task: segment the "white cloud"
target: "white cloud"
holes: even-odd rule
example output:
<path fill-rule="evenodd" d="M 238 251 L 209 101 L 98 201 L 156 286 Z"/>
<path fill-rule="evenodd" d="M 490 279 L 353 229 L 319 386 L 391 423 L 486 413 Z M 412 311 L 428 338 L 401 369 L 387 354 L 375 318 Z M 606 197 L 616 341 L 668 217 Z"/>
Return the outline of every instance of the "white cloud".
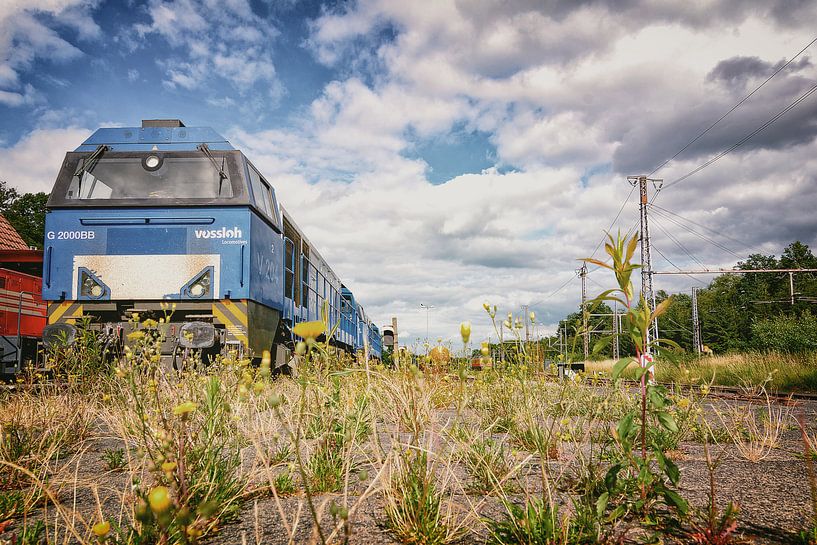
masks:
<path fill-rule="evenodd" d="M 170 88 L 196 89 L 201 87 L 212 77 L 222 78 L 230 82 L 241 94 L 245 94 L 253 84 L 260 82 L 278 85 L 270 44 L 280 34 L 270 22 L 255 15 L 248 0 L 232 0 L 225 2 L 213 0 L 151 0 L 146 9 L 150 22 L 135 25 L 136 34 L 142 38 L 150 34 L 160 35 L 171 47 L 171 54 L 159 63 L 166 73 L 164 84 Z"/>
<path fill-rule="evenodd" d="M 90 130 L 77 127 L 54 129 L 37 129 L 29 133 L 11 147 L 0 147 L 0 179 L 23 192 L 50 192 L 55 181 L 66 152 L 74 149 L 90 135 Z"/>
<path fill-rule="evenodd" d="M 81 40 L 97 39 L 102 33 L 90 14 L 97 1 L 90 0 L 42 0 L 22 1 L 10 0 L 0 3 L 0 103 L 13 107 L 33 104 L 42 100 L 42 96 L 30 84 L 22 85 L 19 76 L 31 67 L 36 59 L 54 62 L 64 62 L 81 57 L 83 53 L 78 47 L 65 39 L 54 29 L 58 26 L 74 28 Z M 42 14 L 49 16 L 52 20 L 39 16 Z"/>

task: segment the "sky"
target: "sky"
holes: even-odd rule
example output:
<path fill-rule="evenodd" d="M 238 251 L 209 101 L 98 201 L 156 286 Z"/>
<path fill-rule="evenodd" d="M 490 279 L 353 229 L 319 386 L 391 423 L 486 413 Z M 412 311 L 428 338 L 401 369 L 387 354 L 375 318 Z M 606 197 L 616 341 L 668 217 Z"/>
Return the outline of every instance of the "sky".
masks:
<path fill-rule="evenodd" d="M 751 253 L 778 254 L 794 239 L 817 245 L 817 93 L 812 94 L 740 146 L 686 179 L 682 177 L 742 140 L 815 85 L 817 43 L 798 55 L 814 38 L 817 3 L 801 0 L 699 0 L 688 2 L 641 0 L 371 0 L 324 2 L 313 0 L 3 0 L 0 4 L 0 179 L 25 192 L 50 191 L 63 156 L 99 126 L 138 126 L 143 118 L 180 118 L 188 126 L 211 126 L 244 152 L 274 185 L 279 199 L 380 326 L 398 316 L 401 339 L 409 344 L 440 338 L 458 343 L 460 321 L 473 321 L 473 342 L 497 337 L 481 305 L 497 305 L 501 317 L 526 305 L 536 313 L 537 333 L 552 333 L 558 320 L 576 309 L 580 300 L 579 259 L 594 254 L 607 229 L 629 231 L 638 219 L 637 197 L 626 176 L 647 174 L 664 181 L 650 214 L 654 270 L 730 267 Z M 656 289 L 686 292 L 710 279 L 665 275 L 656 279 Z M 796 54 L 797 58 L 704 135 L 656 171 Z M 586 288 L 591 295 L 612 286 L 604 271 L 591 271 Z"/>

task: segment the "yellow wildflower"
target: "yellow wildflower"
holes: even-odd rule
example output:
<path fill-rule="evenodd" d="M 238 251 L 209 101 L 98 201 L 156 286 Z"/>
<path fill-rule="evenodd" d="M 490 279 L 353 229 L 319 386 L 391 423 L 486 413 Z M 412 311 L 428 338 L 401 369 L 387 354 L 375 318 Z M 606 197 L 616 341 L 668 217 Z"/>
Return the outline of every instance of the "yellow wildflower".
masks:
<path fill-rule="evenodd" d="M 128 334 L 127 337 L 129 340 L 134 341 L 144 338 L 145 335 L 143 331 L 135 331 Z"/>
<path fill-rule="evenodd" d="M 151 490 L 148 496 L 148 500 L 151 510 L 158 514 L 166 511 L 171 505 L 171 500 L 168 488 L 163 486 L 158 486 Z"/>
<path fill-rule="evenodd" d="M 184 416 L 196 410 L 198 406 L 196 403 L 190 401 L 180 404 L 173 408 L 173 414 L 176 416 Z"/>
<path fill-rule="evenodd" d="M 107 536 L 110 531 L 111 527 L 110 522 L 106 521 L 103 521 L 96 524 L 92 527 L 92 531 L 94 535 L 100 538 Z"/>
<path fill-rule="evenodd" d="M 321 321 L 310 321 L 306 322 L 302 322 L 294 326 L 292 330 L 295 334 L 306 339 L 316 339 L 326 331 L 326 325 Z"/>

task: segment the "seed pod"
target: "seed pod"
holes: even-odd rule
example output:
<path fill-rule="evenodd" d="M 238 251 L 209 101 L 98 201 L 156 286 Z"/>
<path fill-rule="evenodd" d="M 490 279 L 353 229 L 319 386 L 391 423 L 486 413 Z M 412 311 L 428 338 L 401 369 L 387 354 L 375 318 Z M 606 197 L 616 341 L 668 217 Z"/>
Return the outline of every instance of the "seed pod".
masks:
<path fill-rule="evenodd" d="M 460 331 L 463 343 L 466 344 L 469 342 L 471 334 L 471 321 L 466 321 L 461 323 L 460 327 Z"/>

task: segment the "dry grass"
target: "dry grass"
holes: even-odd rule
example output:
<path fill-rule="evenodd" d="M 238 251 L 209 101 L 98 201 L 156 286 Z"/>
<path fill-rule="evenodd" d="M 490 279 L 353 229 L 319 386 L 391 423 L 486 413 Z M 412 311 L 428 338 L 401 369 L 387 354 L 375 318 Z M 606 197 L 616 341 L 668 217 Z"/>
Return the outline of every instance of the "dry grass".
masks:
<path fill-rule="evenodd" d="M 23 508 L 26 517 L 43 520 L 50 543 L 95 543 L 93 525 L 106 520 L 119 527 L 142 531 L 147 527 L 140 520 L 140 495 L 162 484 L 177 493 L 176 477 L 160 468 L 165 461 L 179 462 L 180 444 L 198 445 L 190 431 L 216 427 L 220 457 L 201 462 L 207 477 L 196 482 L 205 492 L 197 505 L 218 497 L 219 509 L 213 519 L 201 520 L 196 527 L 210 534 L 231 520 L 237 507 L 268 502 L 264 517 L 257 516 L 248 542 L 264 543 L 268 525 L 278 528 L 276 539 L 296 543 L 343 542 L 373 499 L 381 506 L 380 517 L 396 538 L 418 543 L 449 543 L 465 536 L 480 541 L 486 539 L 491 521 L 485 514 L 486 504 L 537 497 L 553 503 L 557 494 L 571 493 L 576 473 L 596 471 L 602 451 L 610 446 L 610 430 L 616 420 L 637 406 L 636 394 L 626 389 L 587 387 L 580 381 L 554 382 L 552 377 L 519 369 L 502 373 L 492 369 L 464 377 L 443 373 L 425 374 L 414 368 L 391 370 L 377 366 L 341 367 L 334 361 L 327 361 L 311 370 L 306 368 L 297 379 L 271 378 L 239 362 L 225 362 L 204 373 L 153 373 L 137 365 L 120 367 L 118 376 L 98 377 L 95 390 L 68 394 L 19 392 L 0 399 L 0 419 L 4 430 L 25 424 L 27 455 L 14 458 L 9 450 L 0 451 L 3 461 L 17 463 L 29 473 L 17 473 L 18 487 L 31 496 Z M 736 411 L 722 413 L 726 426 L 747 431 L 733 440 L 738 453 L 758 461 L 774 449 L 789 415 L 769 405 L 763 418 L 753 412 L 751 419 Z M 101 446 L 124 451 L 123 468 L 110 472 L 100 455 Z M 214 379 L 218 380 L 226 410 L 206 412 Z M 183 401 L 199 406 L 184 419 L 173 414 Z M 689 394 L 684 406 L 697 407 L 701 399 Z M 110 535 L 109 544 L 128 543 L 126 537 Z M 604 370 L 604 361 L 587 370 Z M 208 425 L 206 414 L 217 415 Z M 237 466 L 225 462 L 237 458 Z"/>
<path fill-rule="evenodd" d="M 775 352 L 718 355 L 682 360 L 679 365 L 659 360 L 656 366 L 656 379 L 661 382 L 675 382 L 685 384 L 710 384 L 743 387 L 753 391 L 763 384 L 770 392 L 787 392 L 792 391 L 817 392 L 817 353 L 795 354 L 787 354 Z M 609 374 L 615 361 L 611 360 L 588 362 L 585 367 L 588 373 Z M 628 376 L 627 371 L 623 376 Z"/>

